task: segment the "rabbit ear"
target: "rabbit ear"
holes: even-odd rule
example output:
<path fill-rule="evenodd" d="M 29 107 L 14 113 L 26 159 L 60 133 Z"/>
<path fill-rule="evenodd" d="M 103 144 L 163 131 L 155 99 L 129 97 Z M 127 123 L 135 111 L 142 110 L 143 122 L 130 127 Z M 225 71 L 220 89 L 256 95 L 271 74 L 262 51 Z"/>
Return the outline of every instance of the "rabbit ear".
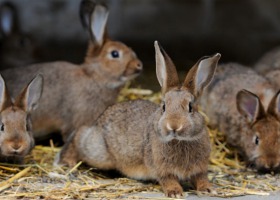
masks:
<path fill-rule="evenodd" d="M 109 12 L 106 6 L 105 5 L 97 4 L 94 2 L 90 0 L 83 0 L 80 5 L 80 15 L 83 26 L 89 30 L 91 37 L 91 38 L 95 44 L 96 43 L 98 46 L 102 46 L 106 36 L 106 28 Z"/>
<path fill-rule="evenodd" d="M 8 107 L 12 105 L 11 99 L 9 94 L 4 80 L 0 74 L 0 111 L 1 111 Z"/>
<path fill-rule="evenodd" d="M 269 105 L 267 113 L 272 115 L 275 116 L 279 121 L 280 119 L 280 90 L 279 90 L 272 99 Z"/>
<path fill-rule="evenodd" d="M 8 3 L 3 4 L 0 9 L 0 26 L 2 34 L 6 36 L 18 31 L 18 18 L 16 9 L 13 4 L 6 2 Z"/>
<path fill-rule="evenodd" d="M 16 100 L 15 103 L 16 106 L 20 107 L 27 112 L 29 112 L 35 109 L 36 109 L 37 106 L 40 99 L 42 95 L 43 87 L 43 76 L 40 74 L 38 74 L 27 86 L 21 93 Z"/>
<path fill-rule="evenodd" d="M 207 87 L 209 85 L 213 78 L 215 73 L 218 62 L 221 56 L 218 52 L 217 54 L 214 55 L 209 57 L 204 57 L 199 60 L 190 70 L 187 75 L 183 85 L 188 88 L 195 97 L 196 97 L 200 96 L 203 91 L 203 89 Z"/>
<path fill-rule="evenodd" d="M 90 21 L 91 15 L 96 5 L 93 1 L 89 0 L 82 0 L 80 4 L 80 10 L 79 12 L 82 25 L 85 29 L 90 30 Z"/>
<path fill-rule="evenodd" d="M 162 93 L 164 94 L 171 88 L 179 86 L 179 80 L 176 68 L 169 56 L 167 54 L 161 46 L 156 40 L 154 44 L 155 48 L 156 66 L 156 72 L 157 78 L 161 87 L 162 87 Z"/>
<path fill-rule="evenodd" d="M 265 111 L 263 106 L 258 96 L 244 89 L 237 93 L 236 100 L 237 104 L 237 108 L 239 112 L 243 117 L 244 115 L 250 124 L 251 122 L 251 124 L 260 119 L 264 117 L 265 117 Z"/>

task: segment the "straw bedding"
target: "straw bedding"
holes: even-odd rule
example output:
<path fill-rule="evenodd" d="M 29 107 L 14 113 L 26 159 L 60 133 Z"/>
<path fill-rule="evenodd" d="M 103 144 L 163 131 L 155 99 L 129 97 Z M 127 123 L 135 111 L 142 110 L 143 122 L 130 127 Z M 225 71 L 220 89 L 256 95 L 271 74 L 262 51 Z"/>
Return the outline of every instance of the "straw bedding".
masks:
<path fill-rule="evenodd" d="M 52 165 L 56 154 L 61 149 L 54 146 L 51 140 L 49 146 L 36 146 L 30 155 L 26 157 L 24 165 L 4 164 L 0 164 L 0 199 L 15 199 L 19 198 L 34 199 L 83 199 L 90 198 L 115 199 L 122 198 L 147 199 L 152 198 L 167 199 L 163 196 L 157 197 L 149 195 L 153 193 L 162 193 L 159 185 L 153 182 L 145 183 L 126 178 L 122 176 L 99 171 L 79 163 L 75 167 L 71 169 L 64 167 L 56 167 Z M 275 175 L 271 174 L 260 175 L 249 169 L 245 169 L 245 164 L 239 158 L 236 151 L 228 147 L 225 141 L 224 135 L 216 130 L 209 130 L 212 146 L 212 150 L 209 168 L 209 178 L 218 193 L 213 196 L 226 197 L 230 197 L 250 194 L 261 195 L 268 195 L 272 192 L 276 191 L 280 191 L 280 174 Z M 148 99 L 157 103 L 160 103 L 160 94 L 147 90 L 126 87 L 121 93 L 119 97 L 119 101 L 141 98 Z M 190 194 L 196 191 L 187 190 Z"/>

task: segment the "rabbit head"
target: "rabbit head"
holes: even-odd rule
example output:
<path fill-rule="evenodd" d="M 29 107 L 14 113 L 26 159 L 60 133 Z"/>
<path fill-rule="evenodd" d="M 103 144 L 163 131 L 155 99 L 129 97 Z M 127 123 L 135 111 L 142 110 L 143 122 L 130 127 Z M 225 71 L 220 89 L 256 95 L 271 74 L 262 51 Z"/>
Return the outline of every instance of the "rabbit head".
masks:
<path fill-rule="evenodd" d="M 43 79 L 42 75 L 37 75 L 19 95 L 14 102 L 12 100 L 9 95 L 6 85 L 1 75 L 0 76 L 0 128 L 0 157 L 5 160 L 9 158 L 20 159 L 27 155 L 34 146 L 34 141 L 33 136 L 31 130 L 31 125 L 30 112 L 35 109 L 41 96 L 42 92 L 43 83 Z"/>
<path fill-rule="evenodd" d="M 161 138 L 163 141 L 168 142 L 173 140 L 192 141 L 200 138 L 204 128 L 204 120 L 202 116 L 198 111 L 198 105 L 197 107 L 198 99 L 203 91 L 210 83 L 214 75 L 220 55 L 221 54 L 216 54 L 213 56 L 201 58 L 190 70 L 187 75 L 183 84 L 180 83 L 175 66 L 170 58 L 163 49 L 157 42 L 155 42 L 156 56 L 156 70 L 157 78 L 162 88 L 162 101 L 161 106 L 162 114 L 158 123 L 158 127 Z"/>
<path fill-rule="evenodd" d="M 17 10 L 13 4 L 7 2 L 0 5 L 0 30 L 1 34 L 0 51 L 0 60 L 2 64 L 1 68 L 5 68 L 22 66 L 33 63 L 37 60 L 37 56 L 38 50 L 37 46 L 31 36 L 22 32 L 19 25 L 19 21 L 18 17 Z"/>
<path fill-rule="evenodd" d="M 242 140 L 246 156 L 251 164 L 255 166 L 259 172 L 272 172 L 270 171 L 279 172 L 280 170 L 280 91 L 273 97 L 268 107 L 267 111 L 265 111 L 264 107 L 258 96 L 246 90 L 240 90 L 237 95 L 237 108 L 239 112 L 245 119 L 249 127 L 247 132 L 243 133 Z"/>
<path fill-rule="evenodd" d="M 92 68 L 87 68 L 87 73 L 91 73 L 91 70 L 97 71 L 98 73 L 105 74 L 114 80 L 115 78 L 119 82 L 115 85 L 121 84 L 136 77 L 142 70 L 142 64 L 141 62 L 131 48 L 128 47 L 123 43 L 111 40 L 107 35 L 106 30 L 107 21 L 109 12 L 106 6 L 100 4 L 96 4 L 90 0 L 82 0 L 80 8 L 80 14 L 82 23 L 85 28 L 89 31 L 91 39 L 90 42 L 85 60 L 85 63 L 89 65 L 92 64 Z M 100 67 L 91 63 L 102 63 L 99 70 L 95 68 Z"/>

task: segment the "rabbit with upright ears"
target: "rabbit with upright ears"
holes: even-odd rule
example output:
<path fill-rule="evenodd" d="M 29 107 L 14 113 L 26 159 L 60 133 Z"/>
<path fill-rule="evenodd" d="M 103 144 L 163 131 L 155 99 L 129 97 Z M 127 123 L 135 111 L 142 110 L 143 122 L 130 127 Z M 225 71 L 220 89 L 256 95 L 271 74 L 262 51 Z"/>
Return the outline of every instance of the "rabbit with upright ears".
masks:
<path fill-rule="evenodd" d="M 7 68 L 22 67 L 36 62 L 40 59 L 38 55 L 38 48 L 36 43 L 30 35 L 25 33 L 21 30 L 20 25 L 18 14 L 16 7 L 10 2 L 5 2 L 0 5 L 0 31 L 1 35 L 0 44 L 0 69 L 2 70 Z"/>
<path fill-rule="evenodd" d="M 232 63 L 220 66 L 210 87 L 208 87 L 201 99 L 202 110 L 208 115 L 210 122 L 210 126 L 217 128 L 225 134 L 227 138 L 227 142 L 232 146 L 237 147 L 241 154 L 245 159 L 250 167 L 254 167 L 260 172 L 280 172 L 280 93 L 264 78 L 251 69 L 235 63 Z"/>
<path fill-rule="evenodd" d="M 263 75 L 273 84 L 275 88 L 280 89 L 280 49 L 279 47 L 267 53 L 258 60 L 254 67 L 256 70 L 258 72 Z"/>
<path fill-rule="evenodd" d="M 43 87 L 43 79 L 42 75 L 37 75 L 21 92 L 14 101 L 10 98 L 8 90 L 4 81 L 1 75 L 0 76 L 0 130 L 0 162 L 22 163 L 25 156 L 30 152 L 34 145 L 34 141 L 32 133 L 31 119 L 30 114 L 37 106 L 41 96 Z"/>
<path fill-rule="evenodd" d="M 24 68 L 12 69 L 3 71 L 7 81 L 7 85 L 10 86 L 13 95 L 19 91 L 18 85 L 24 83 L 35 73 L 39 73 L 43 74 L 45 80 L 43 97 L 39 107 L 33 114 L 33 128 L 35 138 L 44 137 L 50 133 L 60 131 L 65 139 L 74 129 L 84 125 L 90 124 L 109 106 L 115 103 L 120 90 L 126 82 L 136 77 L 142 70 L 142 64 L 132 49 L 120 42 L 114 41 L 108 38 L 106 32 L 106 25 L 109 12 L 106 7 L 89 0 L 84 0 L 81 4 L 82 21 L 88 20 L 84 23 L 91 36 L 88 49 L 84 63 L 78 65 L 61 61 L 48 63 L 36 64 Z"/>
<path fill-rule="evenodd" d="M 197 104 L 197 100 L 204 90 L 210 83 L 214 74 L 220 54 L 217 54 L 211 57 L 204 57 L 197 62 L 188 73 L 183 84 L 180 83 L 176 69 L 172 61 L 163 49 L 155 42 L 157 78 L 162 88 L 162 102 L 161 106 L 145 100 L 137 100 L 116 104 L 108 108 L 91 127 L 85 126 L 82 127 L 72 134 L 59 156 L 59 163 L 70 165 L 74 165 L 77 161 L 81 160 L 90 165 L 104 170 L 115 169 L 127 176 L 132 178 L 144 180 L 157 180 L 160 184 L 167 197 L 181 197 L 184 193 L 179 181 L 189 179 L 195 188 L 200 191 L 211 191 L 211 185 L 207 178 L 208 161 L 210 153 L 210 143 L 208 133 L 203 116 L 198 111 Z"/>

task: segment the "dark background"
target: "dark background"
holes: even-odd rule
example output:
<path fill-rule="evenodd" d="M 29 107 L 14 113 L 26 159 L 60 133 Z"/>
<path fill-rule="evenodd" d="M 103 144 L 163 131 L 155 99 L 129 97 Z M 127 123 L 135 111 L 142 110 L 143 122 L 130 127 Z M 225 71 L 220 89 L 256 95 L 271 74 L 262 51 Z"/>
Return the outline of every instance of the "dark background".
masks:
<path fill-rule="evenodd" d="M 153 82 L 155 78 L 154 67 L 154 55 L 153 40 L 159 40 L 179 69 L 185 71 L 202 56 L 220 52 L 222 56 L 221 62 L 237 62 L 248 65 L 252 65 L 266 52 L 280 44 L 280 0 L 275 0 L 107 0 L 110 11 L 108 27 L 110 36 L 115 39 L 120 40 L 132 47 L 144 64 L 145 72 L 138 80 L 144 87 L 157 88 L 157 83 Z M 10 0 L 18 9 L 22 29 L 34 36 L 41 48 L 44 61 L 65 60 L 81 64 L 86 51 L 88 35 L 82 27 L 79 20 L 79 0 Z"/>

